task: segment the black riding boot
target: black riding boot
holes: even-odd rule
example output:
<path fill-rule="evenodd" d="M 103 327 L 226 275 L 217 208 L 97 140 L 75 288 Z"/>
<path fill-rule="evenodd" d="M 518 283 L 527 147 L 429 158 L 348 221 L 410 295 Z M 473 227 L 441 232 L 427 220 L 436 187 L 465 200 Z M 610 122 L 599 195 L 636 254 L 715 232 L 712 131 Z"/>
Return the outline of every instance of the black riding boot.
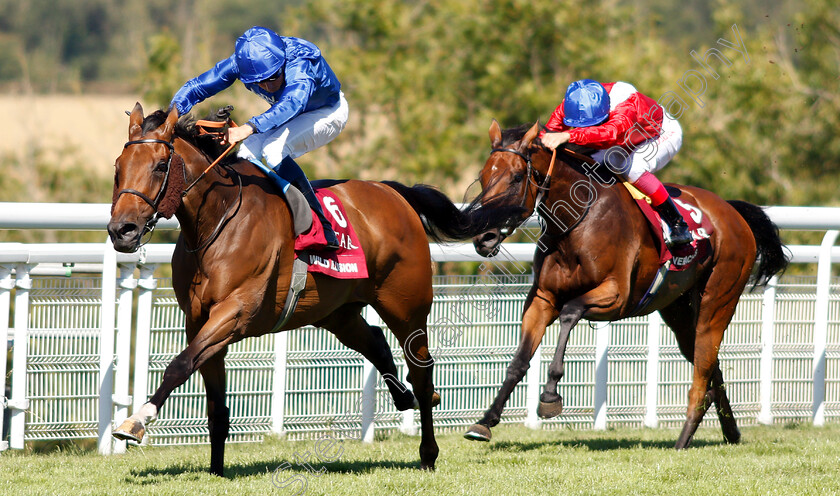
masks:
<path fill-rule="evenodd" d="M 691 243 L 693 238 L 684 219 L 678 210 L 672 198 L 669 197 L 666 201 L 654 208 L 659 214 L 669 227 L 670 234 L 666 242 L 666 244 L 670 250 L 674 248 L 680 248 Z"/>
<path fill-rule="evenodd" d="M 322 226 L 326 241 L 326 249 L 333 250 L 337 250 L 339 246 L 336 235 L 328 219 L 327 219 L 311 185 L 305 174 L 296 162 L 291 157 L 285 157 L 278 168 L 282 171 L 281 176 L 299 189 L 312 209 L 316 214 Z"/>

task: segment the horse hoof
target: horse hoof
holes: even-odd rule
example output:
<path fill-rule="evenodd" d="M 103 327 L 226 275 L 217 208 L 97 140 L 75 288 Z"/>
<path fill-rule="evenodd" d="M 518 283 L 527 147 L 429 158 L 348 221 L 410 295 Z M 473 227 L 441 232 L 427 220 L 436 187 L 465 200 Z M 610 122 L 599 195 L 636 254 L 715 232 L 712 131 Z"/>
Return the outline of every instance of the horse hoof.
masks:
<path fill-rule="evenodd" d="M 402 395 L 399 399 L 394 399 L 394 405 L 398 411 L 404 411 L 416 408 L 419 404 L 414 396 L 410 391 L 406 391 L 406 394 Z"/>
<path fill-rule="evenodd" d="M 473 424 L 467 431 L 464 435 L 465 438 L 469 440 L 489 442 L 492 438 L 492 434 L 490 428 L 481 424 Z"/>
<path fill-rule="evenodd" d="M 558 416 L 562 413 L 562 409 L 563 405 L 562 400 L 558 401 L 549 403 L 540 401 L 537 413 L 539 417 L 545 419 L 552 418 Z"/>
<path fill-rule="evenodd" d="M 145 426 L 140 422 L 129 418 L 124 421 L 112 434 L 116 439 L 128 441 L 130 443 L 140 444 L 144 438 L 145 432 Z"/>
<path fill-rule="evenodd" d="M 733 431 L 724 431 L 724 437 L 726 444 L 739 444 L 741 437 L 740 431 L 736 427 Z"/>
<path fill-rule="evenodd" d="M 435 470 L 435 466 L 432 462 L 432 464 L 427 464 L 421 463 L 420 470 L 432 472 L 436 471 Z"/>
<path fill-rule="evenodd" d="M 431 405 L 433 408 L 438 406 L 441 402 L 441 397 L 439 393 L 435 392 L 434 391 L 432 397 L 431 401 Z M 414 400 L 414 409 L 417 410 L 420 408 L 419 400 L 415 397 Z"/>

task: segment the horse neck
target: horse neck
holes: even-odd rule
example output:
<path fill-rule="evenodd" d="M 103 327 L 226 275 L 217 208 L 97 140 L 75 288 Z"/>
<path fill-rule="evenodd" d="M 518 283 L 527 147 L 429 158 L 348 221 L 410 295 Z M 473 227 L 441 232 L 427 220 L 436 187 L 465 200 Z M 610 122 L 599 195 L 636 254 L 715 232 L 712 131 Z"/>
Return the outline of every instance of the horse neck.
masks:
<path fill-rule="evenodd" d="M 553 166 L 549 188 L 543 199 L 541 204 L 536 207 L 539 214 L 546 222 L 546 228 L 549 233 L 556 235 L 564 234 L 583 222 L 595 200 L 603 189 L 596 179 L 570 165 L 562 154 L 558 152 Z M 534 167 L 544 176 L 548 174 L 550 167 L 551 155 L 546 151 L 535 156 Z"/>
<path fill-rule="evenodd" d="M 183 198 L 180 206 L 175 214 L 179 221 L 182 233 L 188 237 L 191 243 L 196 242 L 210 235 L 226 211 L 227 207 L 236 201 L 236 187 L 230 173 L 222 175 L 219 166 L 215 166 L 202 175 L 210 164 L 205 155 L 192 145 L 181 139 L 175 140 L 176 151 L 183 158 L 186 178 L 186 187 L 192 186 Z"/>

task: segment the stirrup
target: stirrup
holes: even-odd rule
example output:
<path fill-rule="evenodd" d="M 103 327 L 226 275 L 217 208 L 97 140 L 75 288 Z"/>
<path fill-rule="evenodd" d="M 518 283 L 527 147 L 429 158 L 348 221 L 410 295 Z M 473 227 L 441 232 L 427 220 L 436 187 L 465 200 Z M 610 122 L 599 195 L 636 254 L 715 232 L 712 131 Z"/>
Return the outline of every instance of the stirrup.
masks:
<path fill-rule="evenodd" d="M 693 237 L 688 228 L 684 223 L 680 223 L 674 226 L 669 226 L 669 235 L 666 240 L 666 245 L 669 250 L 675 250 L 679 251 L 688 247 L 690 247 L 693 240 Z"/>

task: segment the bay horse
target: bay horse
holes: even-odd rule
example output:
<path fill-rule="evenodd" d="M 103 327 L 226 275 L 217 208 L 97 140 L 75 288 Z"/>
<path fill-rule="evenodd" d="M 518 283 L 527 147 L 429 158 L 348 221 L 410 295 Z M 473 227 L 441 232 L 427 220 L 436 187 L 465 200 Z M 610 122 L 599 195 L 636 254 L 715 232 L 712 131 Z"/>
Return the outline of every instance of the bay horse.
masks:
<path fill-rule="evenodd" d="M 546 225 L 534 257 L 534 282 L 525 300 L 522 318 L 521 339 L 497 396 L 482 418 L 465 432 L 468 439 L 490 441 L 492 427 L 499 423 L 503 407 L 515 386 L 522 380 L 548 326 L 559 318 L 559 338 L 538 409 L 540 417 L 550 418 L 562 413 L 562 398 L 557 392 L 557 385 L 564 374 L 563 357 L 571 330 L 582 317 L 591 321 L 613 321 L 658 310 L 676 337 L 681 354 L 693 365 L 693 378 L 688 395 L 687 418 L 674 448 L 681 449 L 688 447 L 707 409 L 714 402 L 726 442 L 737 443 L 741 437 L 730 407 L 717 357 L 722 338 L 757 261 L 754 285 L 764 284 L 788 264 L 777 229 L 760 207 L 742 201 L 724 201 L 711 192 L 695 187 L 673 185 L 672 195 L 699 208 L 713 225 L 708 257 L 667 281 L 648 306 L 638 307 L 659 270 L 659 248 L 647 220 L 625 187 L 613 184 L 591 168 L 595 164 L 571 149 L 557 148 L 554 164 L 551 151 L 539 141 L 540 123 L 502 131 L 494 119 L 489 132 L 492 151 L 479 175 L 483 193 L 475 200 L 489 210 L 520 204 L 521 210 L 506 217 L 509 227 L 520 224 L 537 209 Z M 478 254 L 494 256 L 506 235 L 503 229 L 493 228 L 473 239 Z M 544 203 L 537 208 L 538 196 Z"/>
<path fill-rule="evenodd" d="M 129 140 L 115 163 L 114 197 L 108 231 L 116 251 L 135 252 L 160 216 L 176 216 L 182 228 L 172 258 L 172 281 L 178 303 L 186 317 L 185 329 L 188 345 L 167 367 L 161 383 L 149 401 L 114 431 L 114 437 L 139 442 L 172 391 L 199 369 L 205 383 L 211 451 L 210 471 L 223 476 L 224 444 L 229 432 L 229 410 L 225 405 L 226 388 L 224 358 L 229 345 L 243 339 L 268 333 L 278 323 L 290 286 L 294 253 L 293 221 L 288 204 L 272 182 L 251 162 L 227 158 L 208 170 L 222 147 L 206 136 L 199 136 L 191 122 L 179 119 L 178 110 L 158 111 L 145 117 L 139 102 L 130 114 Z M 419 451 L 421 468 L 433 470 L 439 450 L 433 432 L 432 406 L 440 398 L 434 391 L 426 330 L 432 299 L 432 267 L 427 236 L 466 240 L 480 232 L 443 193 L 425 185 L 405 186 L 397 182 L 333 181 L 329 188 L 342 202 L 366 254 L 368 279 L 341 280 L 310 273 L 295 312 L 280 331 L 312 324 L 329 330 L 345 345 L 366 357 L 384 377 L 399 411 L 419 405 L 422 433 Z M 414 394 L 397 379 L 393 357 L 380 327 L 369 326 L 359 312 L 370 304 L 396 336 L 405 354 Z"/>

